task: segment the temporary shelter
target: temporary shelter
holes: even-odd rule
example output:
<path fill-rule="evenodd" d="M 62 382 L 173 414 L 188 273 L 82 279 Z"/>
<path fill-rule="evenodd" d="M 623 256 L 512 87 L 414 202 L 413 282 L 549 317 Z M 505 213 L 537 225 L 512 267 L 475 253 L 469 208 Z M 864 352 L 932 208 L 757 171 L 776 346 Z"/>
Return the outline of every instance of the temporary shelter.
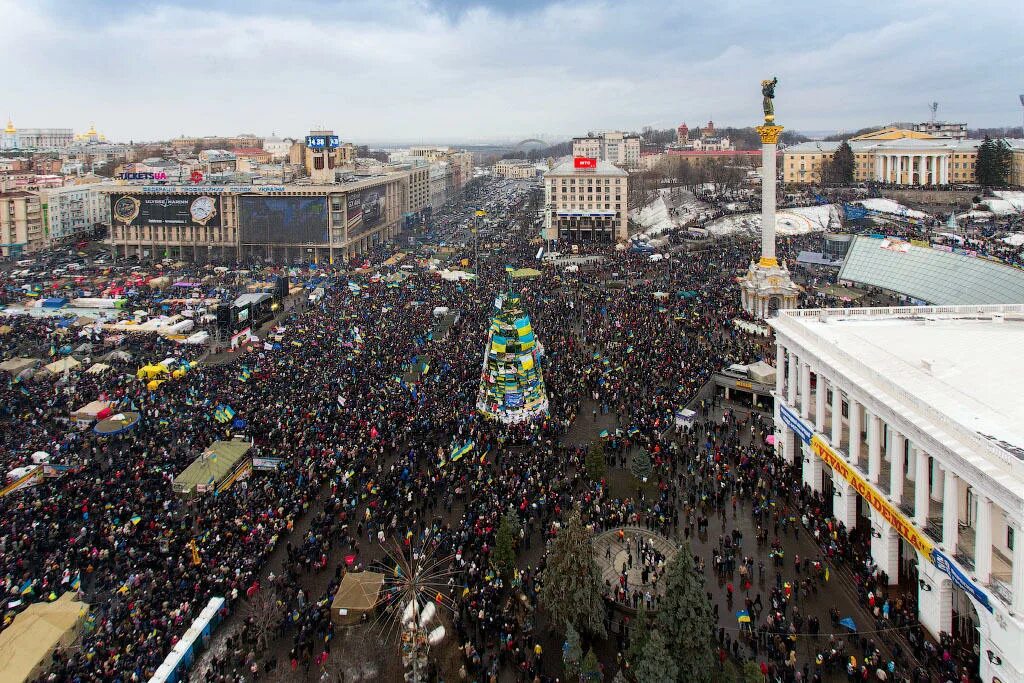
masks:
<path fill-rule="evenodd" d="M 351 625 L 359 622 L 363 616 L 371 613 L 379 601 L 379 596 L 384 580 L 384 575 L 376 572 L 365 571 L 361 572 L 350 572 L 345 575 L 334 597 L 331 607 L 331 614 L 332 620 L 336 625 L 343 626 Z"/>
<path fill-rule="evenodd" d="M 36 680 L 45 672 L 52 661 L 52 654 L 58 648 L 68 648 L 78 639 L 87 617 L 88 607 L 86 603 L 74 600 L 74 593 L 68 592 L 53 602 L 36 602 L 18 615 L 10 626 L 0 634 L 0 667 L 4 681 L 23 682 Z"/>
<path fill-rule="evenodd" d="M 111 404 L 109 401 L 95 400 L 71 412 L 71 419 L 76 422 L 88 424 L 97 419 L 101 419 L 111 414 Z"/>
<path fill-rule="evenodd" d="M 67 371 L 76 368 L 82 364 L 72 356 L 68 356 L 45 366 L 45 370 L 53 374 L 61 374 Z"/>
<path fill-rule="evenodd" d="M 252 447 L 252 443 L 242 440 L 215 441 L 183 471 L 174 479 L 172 487 L 175 493 L 187 495 L 225 490 L 236 480 L 251 469 L 251 458 L 247 457 L 247 453 Z"/>
<path fill-rule="evenodd" d="M 32 367 L 39 363 L 39 359 L 24 357 L 15 357 L 6 360 L 0 364 L 0 371 L 6 371 L 13 375 L 17 375 L 24 370 Z"/>

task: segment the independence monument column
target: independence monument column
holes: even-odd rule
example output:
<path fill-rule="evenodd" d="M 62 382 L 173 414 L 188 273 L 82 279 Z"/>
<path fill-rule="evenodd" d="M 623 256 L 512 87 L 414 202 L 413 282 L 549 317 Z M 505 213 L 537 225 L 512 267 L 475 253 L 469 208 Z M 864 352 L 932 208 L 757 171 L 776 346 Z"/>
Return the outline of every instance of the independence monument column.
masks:
<path fill-rule="evenodd" d="M 759 261 L 751 262 L 748 272 L 740 280 L 744 310 L 758 318 L 765 318 L 780 308 L 795 308 L 801 288 L 792 281 L 785 264 L 777 261 L 775 247 L 777 162 L 777 142 L 784 127 L 775 125 L 773 100 L 777 78 L 762 81 L 764 125 L 756 127 L 762 142 L 762 221 L 761 254 Z"/>

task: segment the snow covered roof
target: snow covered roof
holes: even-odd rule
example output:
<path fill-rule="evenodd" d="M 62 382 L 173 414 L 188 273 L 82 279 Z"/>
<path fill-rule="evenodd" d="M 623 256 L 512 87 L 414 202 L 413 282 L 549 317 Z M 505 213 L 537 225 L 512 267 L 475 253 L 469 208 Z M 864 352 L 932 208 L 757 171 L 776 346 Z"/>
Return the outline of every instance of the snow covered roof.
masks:
<path fill-rule="evenodd" d="M 850 147 L 854 152 L 897 151 L 902 150 L 923 151 L 975 152 L 983 141 L 976 139 L 958 140 L 947 138 L 924 139 L 906 138 L 887 140 L 849 140 Z M 837 141 L 808 141 L 786 147 L 784 153 L 788 154 L 797 153 L 834 153 L 841 143 Z M 1019 149 L 1024 147 L 1024 140 L 1006 139 L 1006 143 L 1012 148 Z"/>
<path fill-rule="evenodd" d="M 1024 342 L 1024 305 L 1007 306 L 909 307 L 866 309 L 838 309 L 783 311 L 769 323 L 784 335 L 796 335 L 844 376 L 928 433 L 945 442 L 973 465 L 1021 497 L 1021 488 L 1005 478 L 1011 473 L 1019 480 L 1024 473 L 1024 401 L 1018 400 L 1024 380 L 1024 355 L 1018 352 Z"/>

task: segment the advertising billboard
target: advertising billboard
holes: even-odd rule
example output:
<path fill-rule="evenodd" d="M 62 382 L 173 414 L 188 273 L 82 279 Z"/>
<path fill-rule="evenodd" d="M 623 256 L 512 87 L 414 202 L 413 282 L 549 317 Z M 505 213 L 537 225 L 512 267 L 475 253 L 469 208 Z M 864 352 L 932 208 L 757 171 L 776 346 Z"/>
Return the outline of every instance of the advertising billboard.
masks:
<path fill-rule="evenodd" d="M 574 167 L 580 169 L 596 169 L 597 165 L 597 159 L 590 157 L 574 157 Z"/>
<path fill-rule="evenodd" d="M 311 135 L 306 137 L 306 147 L 317 150 L 324 149 L 337 149 L 340 145 L 340 137 L 335 135 Z"/>
<path fill-rule="evenodd" d="M 111 214 L 114 221 L 121 224 L 138 226 L 153 225 L 182 226 L 219 226 L 221 221 L 220 197 L 208 195 L 190 195 L 163 193 L 148 193 L 143 195 L 115 194 L 111 196 Z"/>
<path fill-rule="evenodd" d="M 384 186 L 348 193 L 346 205 L 347 211 L 347 226 L 350 236 L 373 228 L 383 223 L 386 216 Z"/>
<path fill-rule="evenodd" d="M 286 196 L 282 197 L 254 196 L 242 196 L 240 200 L 239 223 L 242 242 L 248 244 L 324 244 L 328 242 L 328 226 L 327 197 L 314 197 Z"/>

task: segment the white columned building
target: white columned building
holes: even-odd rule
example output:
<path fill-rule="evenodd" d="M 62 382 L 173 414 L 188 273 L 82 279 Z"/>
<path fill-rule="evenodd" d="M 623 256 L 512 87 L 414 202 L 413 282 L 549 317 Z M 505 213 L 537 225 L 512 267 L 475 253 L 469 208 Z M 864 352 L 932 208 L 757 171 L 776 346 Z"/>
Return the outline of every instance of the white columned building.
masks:
<path fill-rule="evenodd" d="M 804 484 L 824 493 L 833 516 L 848 528 L 858 526 L 871 529 L 871 557 L 892 587 L 889 595 L 916 591 L 919 620 L 934 639 L 947 632 L 962 645 L 979 652 L 981 680 L 1024 683 L 1024 471 L 1024 356 L 1024 304 L 996 306 L 901 307 L 870 309 L 786 310 L 770 320 L 777 342 L 776 443 L 790 463 L 801 453 Z"/>

